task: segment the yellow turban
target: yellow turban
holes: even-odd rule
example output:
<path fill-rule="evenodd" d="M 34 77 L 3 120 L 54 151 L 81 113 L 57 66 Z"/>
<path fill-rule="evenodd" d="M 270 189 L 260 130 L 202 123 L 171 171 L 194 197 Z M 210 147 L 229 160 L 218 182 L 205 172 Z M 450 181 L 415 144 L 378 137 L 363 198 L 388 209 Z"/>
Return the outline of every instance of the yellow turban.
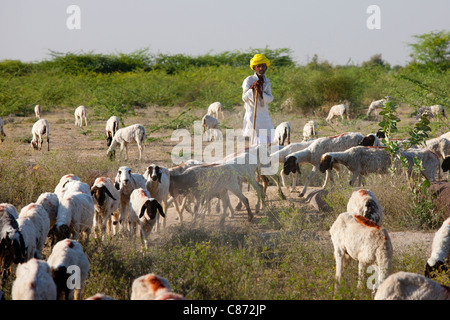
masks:
<path fill-rule="evenodd" d="M 250 67 L 253 71 L 253 66 L 265 63 L 268 68 L 270 64 L 270 61 L 262 54 L 255 54 L 255 55 L 250 61 Z"/>

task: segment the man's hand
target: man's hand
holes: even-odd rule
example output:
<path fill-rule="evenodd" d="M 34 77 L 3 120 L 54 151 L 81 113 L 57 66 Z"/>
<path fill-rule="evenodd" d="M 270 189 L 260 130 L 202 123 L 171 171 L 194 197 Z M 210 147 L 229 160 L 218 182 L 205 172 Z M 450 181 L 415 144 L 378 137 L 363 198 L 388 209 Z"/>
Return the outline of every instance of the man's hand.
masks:
<path fill-rule="evenodd" d="M 261 79 L 256 81 L 252 84 L 251 89 L 256 90 L 258 91 L 258 95 L 262 96 L 263 83 L 263 79 L 262 81 Z"/>

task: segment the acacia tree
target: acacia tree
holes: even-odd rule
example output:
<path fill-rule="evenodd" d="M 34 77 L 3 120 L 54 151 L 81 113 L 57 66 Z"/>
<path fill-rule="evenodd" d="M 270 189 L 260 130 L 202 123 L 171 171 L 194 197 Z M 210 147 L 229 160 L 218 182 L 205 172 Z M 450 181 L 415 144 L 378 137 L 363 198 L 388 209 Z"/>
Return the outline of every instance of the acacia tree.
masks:
<path fill-rule="evenodd" d="M 446 70 L 450 68 L 450 32 L 442 30 L 443 31 L 432 31 L 432 32 L 420 35 L 414 35 L 413 37 L 417 40 L 416 43 L 412 43 L 408 44 L 412 51 L 411 57 L 413 58 L 413 64 L 419 64 L 431 69 Z"/>

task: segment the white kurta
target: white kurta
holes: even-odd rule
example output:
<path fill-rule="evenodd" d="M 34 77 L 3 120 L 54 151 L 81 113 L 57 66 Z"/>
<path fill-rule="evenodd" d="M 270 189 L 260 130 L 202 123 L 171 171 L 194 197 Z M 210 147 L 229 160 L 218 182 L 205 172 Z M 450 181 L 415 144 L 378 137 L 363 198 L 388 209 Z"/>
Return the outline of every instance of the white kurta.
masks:
<path fill-rule="evenodd" d="M 253 143 L 259 144 L 261 143 L 265 144 L 271 142 L 274 127 L 270 118 L 268 104 L 274 100 L 271 91 L 271 84 L 269 79 L 264 75 L 263 95 L 263 99 L 258 95 L 257 107 L 255 131 L 254 139 Z M 258 80 L 258 76 L 255 74 L 246 78 L 242 84 L 243 90 L 242 98 L 244 102 L 244 106 L 245 112 L 243 122 L 243 136 L 251 137 L 253 128 L 254 102 L 254 95 L 251 87 L 254 82 Z M 260 129 L 266 129 L 265 132 L 258 130 Z"/>

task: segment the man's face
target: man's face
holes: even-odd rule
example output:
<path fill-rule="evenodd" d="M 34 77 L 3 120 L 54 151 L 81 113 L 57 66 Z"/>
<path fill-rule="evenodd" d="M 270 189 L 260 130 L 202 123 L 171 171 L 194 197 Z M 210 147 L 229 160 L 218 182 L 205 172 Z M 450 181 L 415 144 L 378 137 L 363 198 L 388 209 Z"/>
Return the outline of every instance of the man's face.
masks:
<path fill-rule="evenodd" d="M 267 66 L 264 62 L 263 64 L 259 64 L 254 66 L 253 68 L 257 75 L 261 76 L 264 75 L 267 69 Z"/>

